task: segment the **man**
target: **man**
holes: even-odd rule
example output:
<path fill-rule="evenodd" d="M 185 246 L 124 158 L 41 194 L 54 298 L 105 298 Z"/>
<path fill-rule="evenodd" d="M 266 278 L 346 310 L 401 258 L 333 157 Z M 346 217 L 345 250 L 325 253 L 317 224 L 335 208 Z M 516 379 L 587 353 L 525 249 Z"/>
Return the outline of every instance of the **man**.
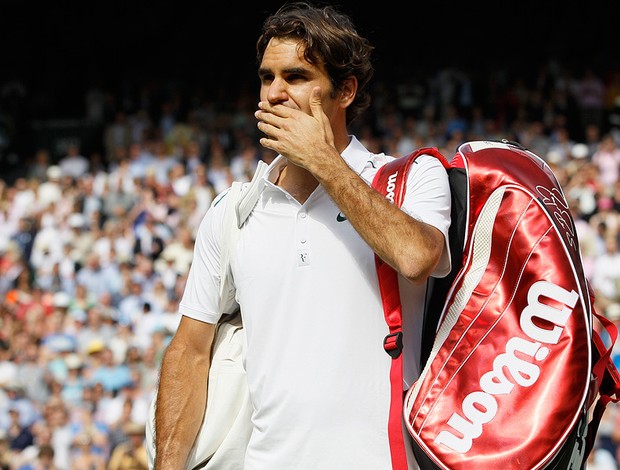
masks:
<path fill-rule="evenodd" d="M 133 422 L 128 422 L 125 426 L 124 430 L 127 437 L 127 440 L 117 445 L 112 452 L 108 466 L 108 470 L 137 470 L 142 469 L 146 470 L 148 467 L 148 460 L 144 440 L 145 430 L 144 425 Z"/>
<path fill-rule="evenodd" d="M 261 99 L 256 115 L 262 146 L 279 153 L 265 176 L 259 201 L 243 228 L 231 255 L 232 291 L 225 293 L 223 312 L 230 312 L 240 305 L 246 333 L 245 362 L 253 410 L 253 432 L 246 452 L 245 470 L 318 469 L 382 470 L 392 468 L 387 428 L 390 400 L 390 358 L 382 347 L 387 332 L 374 262 L 375 252 L 400 273 L 405 319 L 405 388 L 411 385 L 419 373 L 419 346 L 425 285 L 429 276 L 445 276 L 450 267 L 447 243 L 450 203 L 446 172 L 432 156 L 419 157 L 410 174 L 402 211 L 369 187 L 377 169 L 393 157 L 372 154 L 347 132 L 347 125 L 370 104 L 366 86 L 372 76 L 371 45 L 357 33 L 350 19 L 329 6 L 320 8 L 298 3 L 285 6 L 266 20 L 257 45 Z M 226 202 L 225 194 L 213 203 L 200 227 L 190 274 L 179 310 L 183 317 L 162 362 L 156 417 L 157 470 L 182 468 L 198 432 L 205 407 L 204 397 L 215 323 L 220 319 L 219 270 L 222 225 Z M 416 467 L 410 456 L 410 468 Z"/>

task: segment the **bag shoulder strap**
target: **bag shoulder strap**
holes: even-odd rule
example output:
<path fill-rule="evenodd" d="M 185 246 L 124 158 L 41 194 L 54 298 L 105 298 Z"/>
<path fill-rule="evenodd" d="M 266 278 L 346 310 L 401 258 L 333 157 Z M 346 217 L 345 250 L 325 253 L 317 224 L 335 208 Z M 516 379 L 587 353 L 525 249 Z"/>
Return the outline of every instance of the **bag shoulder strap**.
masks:
<path fill-rule="evenodd" d="M 240 229 L 253 210 L 257 203 L 263 188 L 262 180 L 268 168 L 268 164 L 261 160 L 258 162 L 257 167 L 250 183 L 244 186 L 242 195 L 239 198 L 235 206 L 235 209 L 237 221 L 237 227 Z"/>
<path fill-rule="evenodd" d="M 398 207 L 402 205 L 406 191 L 406 182 L 410 167 L 420 155 L 429 155 L 438 159 L 446 170 L 452 167 L 447 159 L 435 147 L 422 147 L 405 156 L 394 159 L 381 167 L 375 176 L 372 184 L 373 188 L 390 200 Z M 402 330 L 402 312 L 395 306 L 400 304 L 400 298 L 398 291 L 396 271 L 377 256 L 375 256 L 380 287 L 384 304 L 384 311 L 388 325 L 394 332 Z M 396 295 L 389 295 L 388 290 L 394 290 Z"/>
<path fill-rule="evenodd" d="M 379 256 L 375 255 L 375 261 L 384 312 L 385 319 L 389 329 L 389 333 L 384 340 L 384 349 L 392 358 L 390 373 L 391 391 L 391 398 L 388 431 L 393 470 L 399 470 L 408 468 L 403 432 L 402 420 L 403 406 L 403 365 L 402 352 L 403 346 L 402 323 L 402 310 L 398 285 L 398 274 L 391 266 L 383 261 Z M 394 159 L 379 169 L 372 183 L 373 188 L 391 201 L 399 208 L 402 204 L 405 196 L 407 175 L 411 166 L 420 155 L 429 154 L 439 159 L 445 169 L 451 166 L 443 155 L 435 148 L 424 147 L 417 150 L 408 155 Z"/>
<path fill-rule="evenodd" d="M 227 198 L 223 225 L 220 266 L 220 302 L 222 302 L 223 295 L 228 289 L 230 281 L 229 276 L 229 265 L 231 248 L 236 242 L 239 230 L 234 215 L 236 202 L 240 197 L 243 183 L 236 181 L 231 186 L 226 197 Z"/>
<path fill-rule="evenodd" d="M 226 196 L 226 211 L 224 216 L 221 251 L 220 274 L 220 299 L 222 298 L 222 294 L 227 291 L 230 281 L 229 268 L 230 254 L 238 239 L 240 230 L 256 205 L 260 196 L 263 186 L 261 182 L 262 178 L 269 166 L 262 160 L 258 162 L 257 167 L 252 179 L 249 183 L 245 183 L 238 181 L 233 182 Z"/>
<path fill-rule="evenodd" d="M 437 158 L 445 169 L 451 168 L 451 165 L 445 157 L 434 147 L 422 147 L 405 156 L 396 158 L 381 167 L 375 176 L 372 184 L 374 188 L 384 195 L 388 195 L 392 191 L 394 195 L 392 202 L 399 207 L 401 206 L 403 201 L 406 190 L 406 181 L 409 170 L 414 161 L 421 155 L 429 155 Z"/>

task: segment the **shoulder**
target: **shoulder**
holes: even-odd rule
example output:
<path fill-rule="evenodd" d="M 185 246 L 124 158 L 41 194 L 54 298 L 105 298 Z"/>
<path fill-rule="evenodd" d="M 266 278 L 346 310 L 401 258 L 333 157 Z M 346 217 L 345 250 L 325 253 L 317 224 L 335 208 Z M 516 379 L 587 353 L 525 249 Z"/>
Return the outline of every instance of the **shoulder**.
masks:
<path fill-rule="evenodd" d="M 214 208 L 220 206 L 220 208 L 226 205 L 226 203 L 221 203 L 226 200 L 226 196 L 230 193 L 231 187 L 229 187 L 223 191 L 216 196 L 211 203 L 209 210 L 210 211 L 215 210 L 219 210 L 221 209 L 216 209 Z"/>
<path fill-rule="evenodd" d="M 394 157 L 387 155 L 383 153 L 377 154 L 372 153 L 368 152 L 366 160 L 360 171 L 360 176 L 368 182 L 372 182 L 380 168 L 394 159 Z"/>
<path fill-rule="evenodd" d="M 375 166 L 379 167 L 394 160 L 400 159 L 405 160 L 411 156 L 414 152 L 406 155 L 399 156 L 395 156 L 389 155 L 382 153 L 377 154 L 369 153 L 369 162 L 373 162 Z M 429 153 L 420 153 L 414 160 L 419 164 L 426 164 L 426 165 L 443 167 L 443 166 L 439 159 Z"/>
<path fill-rule="evenodd" d="M 423 174 L 427 172 L 437 173 L 439 175 L 445 175 L 447 179 L 447 173 L 441 161 L 433 155 L 421 153 L 414 160 L 409 170 L 409 179 L 412 175 Z M 392 162 L 395 160 L 401 160 L 404 164 L 410 157 L 410 155 L 406 155 L 398 157 L 380 154 L 374 161 L 377 169 L 388 163 Z"/>
<path fill-rule="evenodd" d="M 443 173 L 447 173 L 441 161 L 436 157 L 432 155 L 428 154 L 421 154 L 416 158 L 415 163 L 421 168 L 438 170 Z"/>
<path fill-rule="evenodd" d="M 449 180 L 447 171 L 439 160 L 434 156 L 426 154 L 421 154 L 415 159 L 414 164 L 411 165 L 408 177 L 408 185 L 412 185 L 416 186 L 425 187 L 431 190 L 434 186 L 435 190 L 439 189 L 443 192 L 448 192 Z"/>
<path fill-rule="evenodd" d="M 230 191 L 229 187 L 215 197 L 203 217 L 199 225 L 198 232 L 198 237 L 203 237 L 211 235 L 215 232 L 217 232 L 217 228 L 221 226 L 226 210 L 226 208 L 230 198 L 227 197 Z"/>

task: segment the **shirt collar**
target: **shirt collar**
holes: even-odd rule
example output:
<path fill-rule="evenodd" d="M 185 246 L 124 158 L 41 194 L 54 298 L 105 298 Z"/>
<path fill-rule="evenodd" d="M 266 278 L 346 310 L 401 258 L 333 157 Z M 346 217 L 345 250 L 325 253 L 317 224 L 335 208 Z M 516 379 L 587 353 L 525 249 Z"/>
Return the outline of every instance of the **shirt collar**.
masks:
<path fill-rule="evenodd" d="M 345 161 L 357 174 L 361 173 L 367 162 L 369 157 L 369 152 L 359 140 L 354 136 L 350 136 L 350 141 L 348 146 L 344 150 L 341 155 Z M 282 155 L 278 155 L 271 164 L 264 178 L 274 184 L 277 179 L 280 172 L 286 163 L 286 159 Z"/>
<path fill-rule="evenodd" d="M 359 140 L 354 136 L 350 136 L 351 139 L 349 144 L 341 154 L 346 163 L 359 175 L 367 163 L 369 158 L 369 152 Z"/>

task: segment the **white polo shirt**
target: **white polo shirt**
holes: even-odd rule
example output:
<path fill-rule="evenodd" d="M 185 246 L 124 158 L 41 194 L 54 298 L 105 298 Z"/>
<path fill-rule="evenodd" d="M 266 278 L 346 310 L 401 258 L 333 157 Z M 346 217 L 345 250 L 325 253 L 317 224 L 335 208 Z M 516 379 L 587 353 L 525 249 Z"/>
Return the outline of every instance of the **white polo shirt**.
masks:
<path fill-rule="evenodd" d="M 352 227 L 323 188 L 319 186 L 304 204 L 300 204 L 283 190 L 273 184 L 285 159 L 278 157 L 269 168 L 260 199 L 240 234 L 239 240 L 231 255 L 231 269 L 234 285 L 228 306 L 240 305 L 246 333 L 246 368 L 251 397 L 255 409 L 253 420 L 255 428 L 247 452 L 245 470 L 329 470 L 333 469 L 378 470 L 391 468 L 387 428 L 390 398 L 390 358 L 383 348 L 383 340 L 388 330 L 383 314 L 373 252 Z M 218 321 L 220 238 L 226 199 L 225 195 L 214 202 L 201 224 L 197 238 L 195 256 L 179 310 L 181 314 L 210 323 Z M 441 277 L 449 272 L 449 255 L 447 245 L 450 208 L 449 186 L 445 170 L 433 156 L 421 156 L 411 167 L 403 209 L 413 216 L 438 228 L 444 235 L 446 242 L 442 260 L 434 275 Z M 402 279 L 401 288 L 404 309 L 405 367 L 405 388 L 419 376 L 418 364 L 425 285 L 414 286 Z M 370 154 L 354 136 L 342 156 L 352 169 L 369 183 L 380 167 L 393 157 Z"/>

